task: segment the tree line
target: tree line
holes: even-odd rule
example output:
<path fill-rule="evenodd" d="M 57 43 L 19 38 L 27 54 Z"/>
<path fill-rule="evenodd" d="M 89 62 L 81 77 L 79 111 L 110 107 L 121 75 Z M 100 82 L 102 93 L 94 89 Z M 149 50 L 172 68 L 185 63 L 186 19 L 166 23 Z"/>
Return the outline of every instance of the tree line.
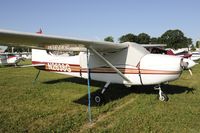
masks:
<path fill-rule="evenodd" d="M 151 37 L 146 33 L 141 33 L 137 35 L 130 33 L 123 35 L 118 39 L 120 43 L 127 42 L 134 42 L 140 44 L 167 44 L 167 47 L 176 49 L 181 48 L 190 47 L 188 46 L 192 44 L 192 39 L 185 36 L 183 32 L 181 30 L 177 29 L 173 30 L 168 30 L 159 37 Z M 109 36 L 105 38 L 104 41 L 107 41 L 114 42 L 114 38 L 111 36 Z M 198 47 L 200 42 L 198 42 L 197 41 Z"/>

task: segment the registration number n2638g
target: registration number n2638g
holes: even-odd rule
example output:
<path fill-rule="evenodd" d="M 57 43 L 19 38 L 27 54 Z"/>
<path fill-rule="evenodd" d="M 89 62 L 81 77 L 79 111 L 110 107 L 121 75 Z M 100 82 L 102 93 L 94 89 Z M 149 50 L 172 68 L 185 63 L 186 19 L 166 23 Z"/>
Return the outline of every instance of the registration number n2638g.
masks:
<path fill-rule="evenodd" d="M 48 63 L 45 65 L 45 69 L 50 70 L 57 71 L 70 72 L 71 72 L 71 68 L 70 68 L 69 64 L 59 63 Z"/>

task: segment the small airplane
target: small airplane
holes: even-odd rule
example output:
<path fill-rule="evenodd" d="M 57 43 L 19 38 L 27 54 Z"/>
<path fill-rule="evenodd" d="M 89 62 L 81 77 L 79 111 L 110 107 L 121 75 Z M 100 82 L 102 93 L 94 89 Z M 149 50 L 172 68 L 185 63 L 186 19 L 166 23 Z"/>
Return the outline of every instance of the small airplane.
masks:
<path fill-rule="evenodd" d="M 184 51 L 186 50 L 179 52 L 177 52 L 172 49 L 168 49 L 167 51 L 166 49 L 166 53 L 169 55 L 179 56 L 184 58 L 188 58 L 192 60 L 192 53 L 188 52 L 190 51 Z"/>
<path fill-rule="evenodd" d="M 195 61 L 200 59 L 200 52 L 199 52 L 195 51 L 197 52 L 192 52 L 191 60 L 194 60 Z"/>
<path fill-rule="evenodd" d="M 164 54 L 178 56 L 185 58 L 189 58 L 193 55 L 191 54 L 186 51 L 184 51 L 176 53 L 171 49 L 164 50 L 166 49 L 163 48 L 167 45 L 163 44 L 159 44 L 153 45 L 155 44 L 151 44 L 146 46 L 144 44 L 143 46 L 149 51 L 151 52 L 149 53 L 160 54 Z"/>
<path fill-rule="evenodd" d="M 105 82 L 104 88 L 101 88 L 101 92 L 94 97 L 96 103 L 103 103 L 103 95 L 106 90 L 110 84 L 114 83 L 119 84 L 123 84 L 128 87 L 135 85 L 155 85 L 155 89 L 159 89 L 159 100 L 163 101 L 167 101 L 168 99 L 167 95 L 161 90 L 160 84 L 175 80 L 179 78 L 183 70 L 188 69 L 195 65 L 194 61 L 186 62 L 181 57 L 157 54 L 152 54 L 148 51 L 142 46 L 138 44 L 129 42 L 121 43 L 106 42 L 85 40 L 78 39 L 58 36 L 30 33 L 21 32 L 4 30 L 0 30 L 0 43 L 4 44 L 8 46 L 16 46 L 27 47 L 32 48 L 32 64 L 38 69 L 56 73 L 65 74 L 81 78 L 96 80 Z M 53 55 L 51 51 L 60 51 L 64 52 L 73 51 L 80 51 L 79 55 L 71 56 L 65 56 L 67 57 Z"/>
<path fill-rule="evenodd" d="M 17 55 L 18 54 L 8 53 L 0 53 L 0 65 L 9 66 L 14 66 L 12 65 L 17 66 L 20 61 L 24 61 L 24 58 Z"/>
<path fill-rule="evenodd" d="M 152 53 L 157 54 L 164 54 L 178 56 L 185 58 L 188 58 L 194 61 L 199 60 L 200 58 L 200 52 L 196 52 L 180 51 L 175 51 L 171 49 L 164 50 L 166 49 L 163 48 L 167 45 L 163 44 L 151 44 L 147 45 L 143 45 L 146 49 Z"/>

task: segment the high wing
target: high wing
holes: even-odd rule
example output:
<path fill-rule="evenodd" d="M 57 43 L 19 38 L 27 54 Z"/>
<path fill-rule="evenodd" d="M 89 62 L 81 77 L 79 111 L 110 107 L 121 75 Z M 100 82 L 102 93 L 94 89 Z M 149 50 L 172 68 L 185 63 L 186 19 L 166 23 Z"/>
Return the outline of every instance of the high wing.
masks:
<path fill-rule="evenodd" d="M 0 28 L 0 43 L 1 45 L 10 46 L 16 46 L 33 48 L 44 49 L 52 50 L 67 51 L 84 51 L 86 47 L 87 48 L 92 48 L 99 52 L 114 52 L 128 47 L 128 44 L 123 44 L 110 42 L 82 40 L 80 39 L 70 38 L 58 36 L 48 35 L 32 33 L 20 32 L 5 30 L 1 30 Z"/>

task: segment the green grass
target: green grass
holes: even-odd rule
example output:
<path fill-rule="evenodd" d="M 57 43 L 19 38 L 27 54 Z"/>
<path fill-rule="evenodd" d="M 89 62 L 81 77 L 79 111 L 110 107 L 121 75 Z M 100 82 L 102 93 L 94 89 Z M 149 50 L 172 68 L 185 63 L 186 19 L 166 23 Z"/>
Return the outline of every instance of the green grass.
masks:
<path fill-rule="evenodd" d="M 193 68 L 193 76 L 191 77 L 187 71 L 183 73 L 180 79 L 173 82 L 168 85 L 162 86 L 170 99 L 168 102 L 161 102 L 156 99 L 157 95 L 157 91 L 154 91 L 152 86 L 141 87 L 137 86 L 130 88 L 126 88 L 120 85 L 111 85 L 109 90 L 105 92 L 106 97 L 106 101 L 105 105 L 97 106 L 92 102 L 92 123 L 88 123 L 87 102 L 87 81 L 85 80 L 69 77 L 68 76 L 45 72 L 42 71 L 37 82 L 33 83 L 34 78 L 38 71 L 33 68 L 18 68 L 6 67 L 0 68 L 0 132 L 115 132 L 186 132 L 200 132 L 200 65 L 198 65 Z M 98 92 L 98 87 L 100 87 L 104 84 L 97 82 L 93 82 L 91 87 L 92 95 Z"/>

